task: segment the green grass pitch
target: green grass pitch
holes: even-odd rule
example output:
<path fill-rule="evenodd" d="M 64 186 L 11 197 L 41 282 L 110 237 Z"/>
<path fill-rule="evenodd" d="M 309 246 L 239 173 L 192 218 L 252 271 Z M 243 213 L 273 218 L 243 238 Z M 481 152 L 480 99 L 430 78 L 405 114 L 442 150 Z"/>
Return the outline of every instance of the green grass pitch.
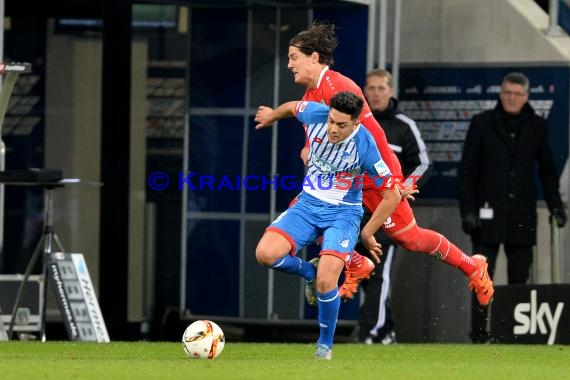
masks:
<path fill-rule="evenodd" d="M 393 346 L 349 344 L 335 344 L 332 362 L 313 359 L 314 344 L 238 343 L 227 342 L 221 355 L 215 360 L 188 359 L 184 353 L 181 343 L 127 342 L 114 342 L 107 344 L 60 342 L 0 342 L 0 379 L 61 379 L 178 379 L 259 379 L 268 380 L 289 379 L 347 380 L 378 379 L 475 379 L 479 380 L 502 379 L 570 379 L 570 346 L 501 345 L 398 344 Z"/>

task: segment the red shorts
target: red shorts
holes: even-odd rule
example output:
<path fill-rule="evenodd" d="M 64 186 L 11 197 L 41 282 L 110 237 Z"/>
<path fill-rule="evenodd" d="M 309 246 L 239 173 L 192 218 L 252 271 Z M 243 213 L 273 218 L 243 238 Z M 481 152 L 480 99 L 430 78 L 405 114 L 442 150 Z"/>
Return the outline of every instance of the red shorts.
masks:
<path fill-rule="evenodd" d="M 414 221 L 414 214 L 407 199 L 403 199 L 398 205 L 392 214 L 385 222 L 382 228 L 385 232 L 391 235 L 399 231 Z M 373 213 L 376 208 L 380 203 L 383 198 L 380 194 L 380 192 L 372 189 L 363 192 L 363 205 L 369 212 Z"/>
<path fill-rule="evenodd" d="M 395 233 L 407 226 L 414 221 L 414 216 L 413 211 L 410 206 L 407 199 L 403 199 L 398 205 L 392 214 L 387 219 L 384 224 L 382 228 L 390 235 Z"/>

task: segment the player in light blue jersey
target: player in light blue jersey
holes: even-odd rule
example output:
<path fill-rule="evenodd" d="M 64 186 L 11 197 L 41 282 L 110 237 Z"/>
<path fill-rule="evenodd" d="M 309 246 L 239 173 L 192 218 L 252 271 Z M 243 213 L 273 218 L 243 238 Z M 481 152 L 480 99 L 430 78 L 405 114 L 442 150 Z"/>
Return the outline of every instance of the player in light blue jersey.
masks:
<path fill-rule="evenodd" d="M 371 134 L 357 123 L 353 130 L 345 127 L 346 134 L 336 133 L 341 130 L 336 118 L 337 109 L 331 109 L 329 114 L 329 107 L 319 103 L 303 101 L 296 105 L 296 117 L 306 125 L 306 132 L 310 146 L 309 165 L 303 187 L 303 191 L 323 201 L 333 204 L 362 205 L 362 190 L 363 172 L 372 173 L 375 178 L 376 186 L 380 187 L 386 182 L 388 188 L 393 181 L 389 168 L 382 159 Z"/>
<path fill-rule="evenodd" d="M 359 125 L 358 119 L 363 106 L 363 99 L 351 92 L 338 92 L 331 100 L 330 107 L 314 102 L 288 102 L 277 108 L 274 112 L 293 113 L 306 125 L 310 144 L 309 163 L 307 176 L 297 202 L 273 221 L 259 241 L 256 251 L 256 258 L 263 265 L 282 272 L 298 275 L 316 287 L 320 333 L 315 358 L 330 359 L 340 303 L 338 284 L 339 277 L 358 240 L 359 226 L 363 211 L 361 206 L 362 188 L 359 182 L 365 172 L 375 180 L 376 185 L 384 198 L 361 233 L 361 241 L 374 254 L 381 254 L 380 246 L 372 236 L 393 211 L 403 197 L 417 191 L 403 190 L 395 183 L 389 170 L 382 158 L 370 133 Z M 299 250 L 314 241 L 323 235 L 318 268 L 296 255 Z M 266 127 L 260 124 L 257 129 Z"/>

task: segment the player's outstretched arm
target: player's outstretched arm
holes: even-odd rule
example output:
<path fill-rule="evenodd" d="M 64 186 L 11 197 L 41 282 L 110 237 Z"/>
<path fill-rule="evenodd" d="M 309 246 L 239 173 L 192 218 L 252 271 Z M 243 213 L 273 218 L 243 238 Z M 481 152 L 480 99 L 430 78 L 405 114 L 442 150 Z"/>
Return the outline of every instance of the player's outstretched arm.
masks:
<path fill-rule="evenodd" d="M 260 129 L 272 126 L 275 121 L 296 116 L 295 115 L 295 109 L 299 101 L 292 101 L 283 104 L 274 109 L 270 107 L 264 106 L 259 106 L 255 116 L 254 120 L 258 123 L 255 128 Z"/>

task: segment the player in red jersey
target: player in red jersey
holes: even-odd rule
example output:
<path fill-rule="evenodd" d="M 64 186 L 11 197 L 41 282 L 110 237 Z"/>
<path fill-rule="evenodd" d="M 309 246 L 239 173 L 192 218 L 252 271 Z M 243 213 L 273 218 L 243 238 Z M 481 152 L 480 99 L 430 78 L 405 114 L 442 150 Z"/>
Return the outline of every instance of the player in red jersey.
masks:
<path fill-rule="evenodd" d="M 307 89 L 302 99 L 329 104 L 332 96 L 339 91 L 351 91 L 365 99 L 359 86 L 349 78 L 328 68 L 333 64 L 333 53 L 337 45 L 334 24 L 315 22 L 309 30 L 302 31 L 290 40 L 288 54 L 288 68 L 292 71 L 295 83 L 302 85 Z M 468 256 L 441 234 L 437 232 L 419 227 L 416 223 L 413 212 L 407 200 L 403 199 L 389 219 L 383 224 L 384 231 L 398 244 L 409 251 L 426 253 L 462 271 L 469 281 L 469 286 L 476 294 L 478 300 L 481 305 L 488 305 L 492 299 L 494 292 L 493 284 L 488 275 L 486 258 L 481 255 Z M 366 101 L 359 120 L 371 133 L 385 162 L 395 177 L 403 178 L 398 160 L 390 148 L 383 131 L 373 116 Z M 340 289 L 340 295 L 345 299 L 353 297 L 361 280 L 369 278 L 374 266 L 372 262 L 366 263 L 367 259 L 354 251 L 351 260 L 345 271 L 345 282 Z M 364 180 L 363 187 L 363 206 L 373 212 L 383 198 L 370 179 Z M 254 118 L 260 125 L 269 125 L 279 118 L 270 107 L 260 106 Z M 312 159 L 302 152 L 301 156 L 305 162 Z M 371 256 L 378 262 L 379 258 L 371 251 Z M 366 231 L 361 231 L 363 238 Z"/>

